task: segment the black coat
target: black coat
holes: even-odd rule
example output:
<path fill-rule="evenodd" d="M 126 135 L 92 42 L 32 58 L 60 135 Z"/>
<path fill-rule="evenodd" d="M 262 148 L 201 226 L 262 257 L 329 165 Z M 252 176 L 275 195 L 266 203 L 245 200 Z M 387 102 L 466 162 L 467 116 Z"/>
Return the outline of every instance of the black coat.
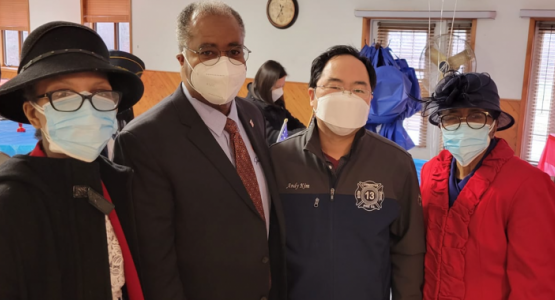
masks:
<path fill-rule="evenodd" d="M 287 128 L 289 136 L 301 131 L 307 127 L 291 114 L 285 107 L 285 103 L 281 100 L 276 101 L 273 105 L 269 104 L 263 100 L 257 98 L 253 92 L 252 87 L 252 82 L 247 85 L 248 91 L 247 99 L 251 100 L 261 111 L 266 121 L 266 137 L 268 145 L 276 143 L 280 131 L 283 125 L 284 119 L 288 118 Z"/>
<path fill-rule="evenodd" d="M 87 199 L 73 197 L 73 186 L 89 186 L 102 195 L 101 178 L 104 183 L 115 206 L 129 245 L 132 250 L 136 242 L 131 204 L 128 200 L 131 171 L 127 168 L 115 165 L 102 157 L 90 164 L 73 159 L 58 159 L 41 157 L 15 156 L 0 166 L 0 300 L 112 300 L 105 221 L 105 214 L 91 205 Z"/>
<path fill-rule="evenodd" d="M 133 192 L 139 242 L 142 285 L 146 300 L 234 300 L 285 299 L 285 247 L 283 214 L 272 172 L 268 149 L 264 139 L 264 120 L 258 109 L 247 100 L 236 98 L 238 114 L 263 168 L 271 195 L 270 233 L 268 240 L 265 223 L 258 213 L 233 165 L 214 138 L 209 129 L 184 94 L 180 85 L 174 93 L 128 124 L 116 139 L 115 160 L 134 169 Z M 269 281 L 270 269 L 273 288 L 269 292 Z"/>

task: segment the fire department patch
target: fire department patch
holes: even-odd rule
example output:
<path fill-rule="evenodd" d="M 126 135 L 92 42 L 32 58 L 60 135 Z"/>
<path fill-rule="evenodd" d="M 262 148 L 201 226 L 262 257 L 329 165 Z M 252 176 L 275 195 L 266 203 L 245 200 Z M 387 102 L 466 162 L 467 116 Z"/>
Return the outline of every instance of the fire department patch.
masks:
<path fill-rule="evenodd" d="M 383 202 L 385 198 L 383 190 L 385 189 L 381 183 L 376 183 L 372 181 L 366 181 L 364 182 L 359 182 L 356 189 L 355 193 L 356 203 L 357 207 L 368 211 L 381 210 Z"/>

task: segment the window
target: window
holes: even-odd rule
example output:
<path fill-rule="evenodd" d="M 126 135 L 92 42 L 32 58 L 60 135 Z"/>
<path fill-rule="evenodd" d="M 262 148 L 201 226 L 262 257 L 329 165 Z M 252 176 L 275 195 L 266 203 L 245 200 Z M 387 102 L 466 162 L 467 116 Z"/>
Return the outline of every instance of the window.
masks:
<path fill-rule="evenodd" d="M 130 12 L 130 0 L 83 0 L 83 23 L 92 28 L 100 35 L 109 49 L 131 52 Z"/>
<path fill-rule="evenodd" d="M 0 0 L 0 67 L 17 67 L 19 64 L 21 47 L 28 34 L 29 26 L 29 15 L 28 0 Z"/>
<path fill-rule="evenodd" d="M 92 23 L 93 29 L 100 35 L 108 48 L 108 49 L 119 50 L 123 51 L 130 52 L 130 40 L 129 23 L 120 23 L 102 22 Z"/>
<path fill-rule="evenodd" d="M 453 27 L 451 22 L 443 21 L 434 21 L 430 23 L 426 20 L 373 20 L 373 30 L 371 40 L 389 46 L 397 56 L 406 60 L 410 67 L 414 68 L 420 83 L 422 97 L 429 97 L 428 87 L 423 83 L 424 73 L 428 66 L 422 66 L 420 60 L 423 52 L 427 45 L 428 41 L 442 34 L 452 34 L 462 39 L 469 41 L 471 35 L 472 21 L 456 21 Z M 426 147 L 427 141 L 427 135 L 428 121 L 418 113 L 404 120 L 403 124 L 409 135 L 417 147 Z M 464 49 L 465 44 L 456 39 L 450 46 L 450 55 L 456 54 Z"/>
<path fill-rule="evenodd" d="M 2 35 L 3 37 L 3 51 L 4 55 L 3 60 L 3 65 L 7 67 L 18 67 L 20 59 L 20 50 L 24 41 L 28 34 L 28 32 L 24 31 L 4 30 Z"/>
<path fill-rule="evenodd" d="M 524 140 L 522 158 L 532 163 L 538 163 L 549 134 L 555 132 L 555 22 L 537 22 L 536 25 L 533 47 L 532 62 L 528 92 Z"/>

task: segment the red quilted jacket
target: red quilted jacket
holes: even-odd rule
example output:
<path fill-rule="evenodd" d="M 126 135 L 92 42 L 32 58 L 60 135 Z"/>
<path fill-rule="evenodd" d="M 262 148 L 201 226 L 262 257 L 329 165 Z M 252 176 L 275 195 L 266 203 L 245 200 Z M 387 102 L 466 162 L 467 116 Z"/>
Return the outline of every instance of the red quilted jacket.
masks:
<path fill-rule="evenodd" d="M 482 165 L 468 182 L 451 208 L 449 209 L 448 182 L 452 157 L 448 151 L 444 151 L 423 166 L 421 188 L 424 214 L 427 230 L 427 252 L 425 258 L 424 300 L 555 300 L 555 185 L 545 173 L 516 157 L 504 139 L 500 139 L 496 147 L 484 160 Z"/>

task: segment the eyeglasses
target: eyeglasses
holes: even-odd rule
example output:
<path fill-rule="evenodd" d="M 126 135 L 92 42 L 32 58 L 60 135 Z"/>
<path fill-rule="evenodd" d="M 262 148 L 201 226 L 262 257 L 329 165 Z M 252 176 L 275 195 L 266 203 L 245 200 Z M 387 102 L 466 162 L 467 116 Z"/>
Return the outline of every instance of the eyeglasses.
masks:
<path fill-rule="evenodd" d="M 248 59 L 251 52 L 246 46 L 236 46 L 226 51 L 221 51 L 216 47 L 211 46 L 203 47 L 196 51 L 189 48 L 185 46 L 185 49 L 192 52 L 196 54 L 201 62 L 205 65 L 210 66 L 215 65 L 219 60 L 222 54 L 225 53 L 232 63 L 236 65 L 241 65 L 245 63 Z"/>
<path fill-rule="evenodd" d="M 328 86 L 316 86 L 316 88 L 320 88 L 320 89 L 324 90 L 325 94 L 335 93 L 336 92 L 340 92 L 345 93 L 345 90 L 346 91 L 344 87 L 331 85 L 326 85 Z M 361 88 L 354 88 L 352 89 L 347 91 L 352 94 L 356 95 L 364 99 L 365 99 L 369 98 L 372 94 L 372 92 L 368 90 Z"/>
<path fill-rule="evenodd" d="M 111 111 L 116 110 L 122 97 L 122 93 L 117 91 L 99 90 L 89 94 L 81 94 L 71 90 L 57 90 L 37 96 L 39 98 L 48 98 L 51 105 L 56 111 L 65 112 L 73 112 L 79 110 L 82 106 L 85 100 L 89 100 L 93 108 L 99 111 Z M 79 99 L 82 101 L 74 101 Z"/>
<path fill-rule="evenodd" d="M 480 129 L 484 127 L 487 123 L 489 117 L 494 118 L 487 112 L 474 112 L 466 117 L 461 117 L 453 114 L 449 114 L 441 116 L 441 124 L 444 129 L 448 131 L 453 131 L 457 130 L 460 126 L 463 120 L 464 120 L 470 128 L 475 129 Z"/>

